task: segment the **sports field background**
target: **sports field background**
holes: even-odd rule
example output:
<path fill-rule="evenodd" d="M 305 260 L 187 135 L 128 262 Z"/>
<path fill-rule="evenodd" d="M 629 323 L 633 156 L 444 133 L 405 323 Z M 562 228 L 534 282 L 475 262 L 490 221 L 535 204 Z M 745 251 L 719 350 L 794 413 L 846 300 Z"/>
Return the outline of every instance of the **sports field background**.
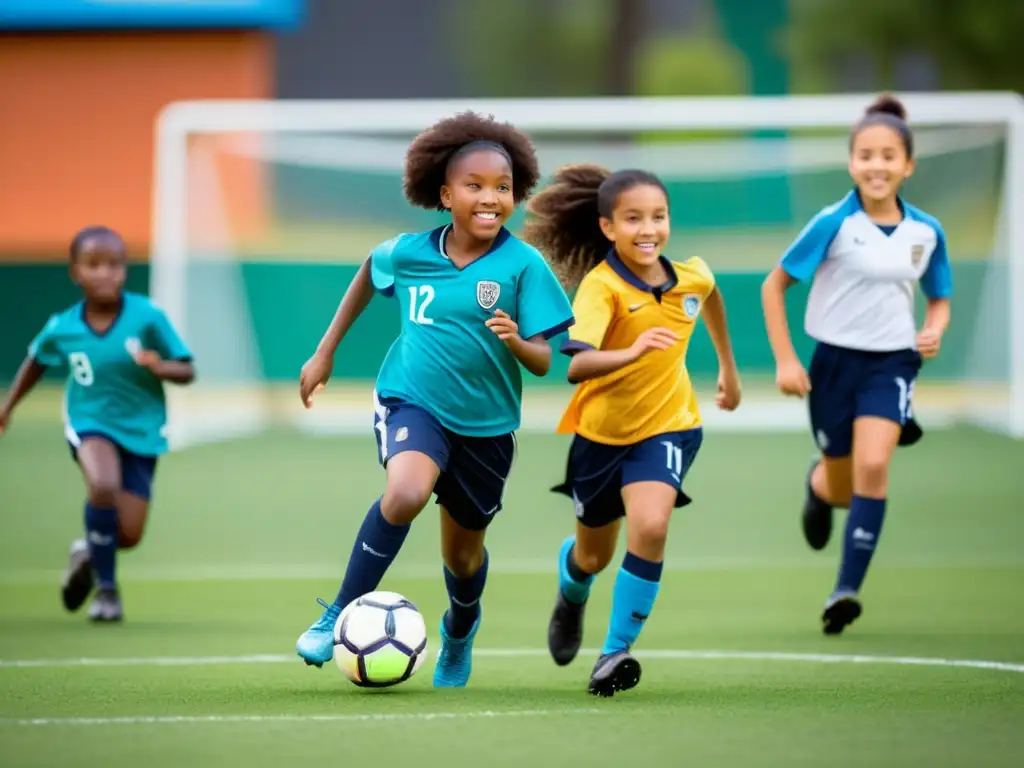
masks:
<path fill-rule="evenodd" d="M 571 504 L 547 491 L 564 467 L 565 438 L 527 430 L 505 503 L 489 537 L 492 566 L 472 682 L 463 692 L 431 690 L 432 658 L 408 685 L 376 695 L 354 688 L 331 666 L 309 670 L 293 655 L 296 636 L 318 615 L 317 595 L 331 600 L 363 511 L 383 488 L 371 434 L 323 438 L 284 431 L 176 452 L 160 462 L 152 522 L 141 550 L 122 555 L 120 567 L 127 619 L 123 626 L 93 626 L 60 608 L 57 585 L 69 540 L 80 531 L 82 488 L 52 410 L 28 407 L 0 443 L 0 764 L 108 766 L 211 764 L 292 765 L 315 760 L 341 764 L 564 765 L 616 766 L 637 758 L 654 765 L 1017 765 L 1024 746 L 1024 517 L 1024 445 L 973 429 L 932 430 L 920 445 L 897 454 L 888 520 L 864 592 L 866 615 L 840 638 L 823 638 L 817 619 L 834 577 L 839 535 L 821 555 L 808 551 L 798 530 L 801 481 L 812 446 L 806 433 L 747 433 L 711 429 L 686 487 L 696 503 L 677 514 L 672 527 L 661 596 L 637 649 L 645 669 L 639 689 L 599 702 L 584 693 L 594 650 L 603 638 L 613 572 L 599 579 L 588 612 L 586 652 L 568 669 L 559 669 L 545 656 L 545 629 L 555 587 L 553 557 L 573 523 Z M 445 594 L 439 561 L 436 511 L 428 506 L 384 585 L 404 593 L 424 611 L 434 650 Z"/>

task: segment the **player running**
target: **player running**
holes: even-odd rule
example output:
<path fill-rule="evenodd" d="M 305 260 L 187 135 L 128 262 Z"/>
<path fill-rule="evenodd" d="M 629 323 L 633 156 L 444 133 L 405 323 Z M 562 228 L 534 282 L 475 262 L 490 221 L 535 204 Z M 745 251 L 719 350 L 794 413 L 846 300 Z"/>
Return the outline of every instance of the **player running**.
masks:
<path fill-rule="evenodd" d="M 84 298 L 69 309 L 51 316 L 42 331 L 35 337 L 0 410 L 0 435 L 9 427 L 14 407 L 29 393 L 48 368 L 67 366 L 69 370 L 65 394 L 65 435 L 86 483 L 85 527 L 86 539 L 77 539 L 71 544 L 69 565 L 62 586 L 62 600 L 66 610 L 77 611 L 93 591 L 94 581 L 99 587 L 87 616 L 97 622 L 119 622 L 123 616 L 116 575 L 117 549 L 130 549 L 140 543 L 148 516 L 154 474 L 159 456 L 167 451 L 164 382 L 187 384 L 195 377 L 191 353 L 165 315 L 144 296 L 124 291 L 127 269 L 126 248 L 119 234 L 105 226 L 82 229 L 70 243 L 71 278 L 82 290 Z"/>
<path fill-rule="evenodd" d="M 862 613 L 858 595 L 880 535 L 885 514 L 890 462 L 896 446 L 913 444 L 922 436 L 911 411 L 913 385 L 924 360 L 937 356 L 950 317 L 951 273 L 942 226 L 935 218 L 902 201 L 897 192 L 914 170 L 913 139 L 902 103 L 890 96 L 881 96 L 851 131 L 849 170 L 857 188 L 836 203 L 821 210 L 802 231 L 764 283 L 762 294 L 766 326 L 777 366 L 777 384 L 784 394 L 809 398 L 811 429 L 821 454 L 808 473 L 802 527 L 809 546 L 820 551 L 831 536 L 833 508 L 848 508 L 842 558 L 835 587 L 825 604 L 822 620 L 825 634 L 839 634 Z M 804 328 L 817 343 L 808 371 L 801 365 L 791 344 L 783 294 L 793 283 L 810 280 Z M 916 281 L 928 299 L 923 329 L 915 331 L 914 298 Z"/>
<path fill-rule="evenodd" d="M 450 605 L 441 622 L 441 648 L 432 682 L 438 687 L 464 687 L 470 678 L 472 645 L 480 623 L 480 601 L 489 567 L 484 532 L 499 510 L 515 452 L 514 432 L 521 422 L 521 366 L 539 377 L 548 373 L 552 353 L 547 340 L 573 323 L 570 303 L 540 253 L 512 235 L 503 225 L 536 184 L 540 173 L 531 140 L 512 126 L 468 112 L 437 123 L 414 139 L 406 156 L 404 192 L 410 203 L 419 207 L 451 211 L 451 223 L 428 232 L 401 235 L 376 247 L 356 274 L 314 356 L 302 368 L 299 391 L 307 408 L 315 391 L 328 381 L 337 347 L 375 292 L 398 300 L 402 330 L 384 360 L 376 382 L 374 430 L 386 476 L 385 492 L 370 508 L 357 535 L 340 589 L 335 599 L 297 642 L 297 652 L 307 663 L 319 666 L 333 657 L 333 627 L 341 610 L 352 600 L 376 589 L 401 547 L 412 523 L 434 494 L 441 508 L 442 556 Z"/>
<path fill-rule="evenodd" d="M 558 665 L 571 663 L 580 648 L 584 610 L 594 578 L 613 558 L 623 515 L 626 519 L 627 552 L 615 581 L 612 610 L 606 637 L 590 679 L 589 692 L 607 697 L 638 684 L 641 668 L 630 652 L 652 610 L 659 589 L 668 527 L 673 509 L 690 502 L 680 487 L 702 443 L 701 416 L 685 365 L 686 351 L 698 318 L 703 313 L 719 362 L 717 406 L 732 411 L 740 402 L 740 384 L 727 327 L 724 303 L 709 267 L 699 257 L 676 263 L 662 255 L 671 233 L 667 189 L 655 175 L 635 169 L 611 173 L 594 165 L 561 168 L 551 185 L 532 198 L 525 238 L 541 248 L 567 285 L 579 285 L 573 305 L 576 322 L 562 351 L 572 356 L 568 379 L 578 385 L 557 431 L 574 435 L 564 484 L 553 489 L 573 497 L 577 516 L 576 533 L 563 543 L 559 556 L 559 588 L 548 634 L 549 651 Z"/>

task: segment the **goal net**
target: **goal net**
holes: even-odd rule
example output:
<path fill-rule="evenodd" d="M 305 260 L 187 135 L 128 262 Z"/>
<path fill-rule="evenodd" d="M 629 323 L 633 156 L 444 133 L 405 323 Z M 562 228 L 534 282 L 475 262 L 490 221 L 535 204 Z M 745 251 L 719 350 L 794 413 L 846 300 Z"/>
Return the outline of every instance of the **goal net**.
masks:
<path fill-rule="evenodd" d="M 806 429 L 805 404 L 780 397 L 773 388 L 774 369 L 761 318 L 759 285 L 790 241 L 819 209 L 843 196 L 852 185 L 846 172 L 848 131 L 872 96 L 578 100 L 275 102 L 200 102 L 172 104 L 159 118 L 150 289 L 194 349 L 200 378 L 195 385 L 172 393 L 170 434 L 175 445 L 227 438 L 279 426 L 330 432 L 370 428 L 372 379 L 399 326 L 394 304 L 377 298 L 339 349 L 331 384 L 312 411 L 304 411 L 298 397 L 297 374 L 328 323 L 352 275 L 374 245 L 399 233 L 425 229 L 442 223 L 442 215 L 411 208 L 402 197 L 403 156 L 412 136 L 438 119 L 468 108 L 509 120 L 532 135 L 545 177 L 565 163 L 596 162 L 612 169 L 639 167 L 659 173 L 670 191 L 673 230 L 667 254 L 680 260 L 698 254 L 709 262 L 723 290 L 746 394 L 744 406 L 732 414 L 719 414 L 709 402 L 717 367 L 706 332 L 696 332 L 688 360 L 709 428 Z M 915 411 L 928 427 L 967 422 L 1024 437 L 1024 309 L 1013 297 L 1024 295 L 1024 100 L 1009 94 L 906 95 L 905 100 L 916 134 L 917 170 L 903 191 L 908 201 L 940 218 L 946 231 L 954 275 L 953 321 L 940 358 L 927 364 L 915 391 Z M 570 393 L 560 360 L 544 381 L 525 375 L 524 428 L 552 429 Z M 790 316 L 797 348 L 806 360 L 812 344 L 802 333 L 803 286 L 793 289 Z M 517 231 L 523 219 L 520 210 L 509 226 Z"/>

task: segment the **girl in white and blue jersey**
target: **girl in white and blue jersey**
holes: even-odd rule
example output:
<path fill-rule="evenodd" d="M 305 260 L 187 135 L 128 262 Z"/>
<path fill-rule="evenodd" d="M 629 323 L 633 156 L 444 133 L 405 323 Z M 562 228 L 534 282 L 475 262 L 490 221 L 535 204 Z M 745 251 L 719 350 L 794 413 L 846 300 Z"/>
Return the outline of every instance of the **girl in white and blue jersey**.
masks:
<path fill-rule="evenodd" d="M 762 285 L 762 298 L 767 330 L 777 367 L 777 386 L 786 395 L 808 398 L 812 432 L 821 454 L 808 473 L 802 531 L 812 549 L 823 549 L 831 536 L 833 508 L 849 508 L 842 557 L 835 588 L 827 601 L 822 618 L 825 634 L 838 634 L 862 613 L 858 594 L 878 541 L 885 513 L 890 461 L 897 445 L 911 445 L 922 436 L 910 409 L 914 384 L 923 360 L 937 356 L 950 316 L 951 274 L 944 233 L 937 219 L 902 201 L 897 192 L 914 170 L 913 139 L 902 103 L 886 94 L 873 103 L 851 132 L 849 170 L 856 186 L 845 198 L 821 210 L 806 226 Z M 805 330 L 817 343 L 808 370 L 803 367 L 794 350 L 787 322 L 783 293 L 797 281 L 811 281 L 805 316 Z M 914 313 L 915 281 L 928 300 L 923 327 L 917 331 Z"/>

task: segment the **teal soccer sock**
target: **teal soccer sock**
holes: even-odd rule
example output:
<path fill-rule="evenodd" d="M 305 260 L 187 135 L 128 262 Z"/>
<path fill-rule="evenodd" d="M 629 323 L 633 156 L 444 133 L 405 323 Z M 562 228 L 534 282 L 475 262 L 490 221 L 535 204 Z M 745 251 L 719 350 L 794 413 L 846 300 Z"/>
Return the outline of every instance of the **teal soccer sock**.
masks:
<path fill-rule="evenodd" d="M 572 603 L 581 604 L 585 603 L 588 599 L 591 586 L 594 580 L 594 575 L 583 572 L 573 558 L 573 553 L 575 542 L 575 537 L 571 536 L 562 543 L 559 556 L 559 582 L 561 591 L 564 597 Z"/>
<path fill-rule="evenodd" d="M 600 654 L 604 655 L 630 649 L 637 639 L 653 607 L 659 590 L 663 564 L 646 560 L 628 552 L 615 580 L 611 616 L 608 631 Z"/>

